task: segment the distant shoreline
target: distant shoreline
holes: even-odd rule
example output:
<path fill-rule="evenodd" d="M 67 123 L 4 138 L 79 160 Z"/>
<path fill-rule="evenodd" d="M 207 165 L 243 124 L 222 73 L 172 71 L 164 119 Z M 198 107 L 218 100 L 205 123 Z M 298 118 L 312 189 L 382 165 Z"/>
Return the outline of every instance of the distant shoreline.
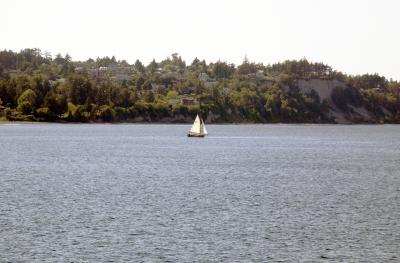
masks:
<path fill-rule="evenodd" d="M 0 70 L 0 120 L 37 122 L 106 123 L 130 123 L 191 124 L 198 113 L 207 123 L 224 124 L 261 124 L 276 123 L 299 124 L 367 124 L 400 123 L 400 82 L 387 79 L 376 74 L 348 75 L 320 62 L 310 62 L 305 59 L 280 62 L 269 65 L 264 65 L 245 59 L 239 66 L 225 62 L 208 63 L 204 60 L 194 59 L 189 65 L 176 53 L 159 62 L 154 60 L 146 66 L 138 60 L 133 64 L 107 57 L 93 59 L 86 61 L 73 61 L 71 57 L 58 55 L 54 58 L 45 55 L 38 49 L 26 49 L 19 52 L 7 51 L 0 51 L 0 56 L 4 65 Z"/>
<path fill-rule="evenodd" d="M 39 124 L 37 125 L 44 124 L 63 124 L 86 125 L 105 125 L 103 124 L 112 125 L 124 125 L 128 124 L 141 125 L 190 125 L 193 123 L 185 122 L 57 122 L 35 121 L 18 121 L 0 120 L 0 125 L 5 124 Z M 334 126 L 355 126 L 353 125 L 362 126 L 372 126 L 395 125 L 400 125 L 397 123 L 288 123 L 257 123 L 235 122 L 214 122 L 212 123 L 206 123 L 206 125 L 236 125 L 240 126 L 257 125 L 287 125 L 310 126 L 325 126 L 329 125 Z"/>

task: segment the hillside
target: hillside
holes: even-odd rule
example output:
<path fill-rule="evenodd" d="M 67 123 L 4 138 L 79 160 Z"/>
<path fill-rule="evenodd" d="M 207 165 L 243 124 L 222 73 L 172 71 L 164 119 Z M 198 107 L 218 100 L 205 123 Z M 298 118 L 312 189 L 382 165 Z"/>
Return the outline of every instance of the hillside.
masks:
<path fill-rule="evenodd" d="M 108 57 L 78 61 L 73 61 L 70 56 L 56 55 L 54 58 L 49 54 L 38 49 L 26 49 L 18 52 L 4 50 L 0 52 L 0 120 L 21 121 L 96 122 L 191 122 L 195 114 L 200 113 L 208 122 L 217 123 L 400 123 L 400 83 L 375 74 L 371 75 L 350 76 L 337 71 L 322 63 L 311 63 L 304 59 L 299 61 L 290 61 L 269 65 L 251 62 L 246 59 L 238 66 L 224 62 L 207 63 L 196 58 L 188 65 L 177 53 L 159 62 L 153 61 L 146 66 L 137 59 L 134 64 Z"/>

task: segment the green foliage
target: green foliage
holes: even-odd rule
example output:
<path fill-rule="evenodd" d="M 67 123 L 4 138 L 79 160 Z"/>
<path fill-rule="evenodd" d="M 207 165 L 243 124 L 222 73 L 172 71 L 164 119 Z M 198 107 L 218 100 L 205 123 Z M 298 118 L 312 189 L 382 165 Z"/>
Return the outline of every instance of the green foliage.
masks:
<path fill-rule="evenodd" d="M 256 73 L 257 69 L 257 65 L 253 63 L 250 63 L 246 56 L 245 58 L 241 65 L 238 66 L 238 74 L 243 75 L 249 74 Z"/>
<path fill-rule="evenodd" d="M 387 81 L 385 77 L 380 76 L 377 74 L 372 75 L 368 74 L 364 74 L 366 75 L 359 76 L 355 76 L 349 77 L 349 84 L 358 89 L 385 89 L 389 86 L 389 82 Z"/>
<path fill-rule="evenodd" d="M 169 100 L 173 99 L 177 99 L 178 98 L 178 94 L 175 90 L 172 90 L 168 91 L 168 92 L 166 96 L 167 99 Z"/>
<path fill-rule="evenodd" d="M 36 111 L 36 115 L 40 120 L 49 121 L 53 121 L 57 119 L 57 117 L 50 109 L 46 107 L 41 107 L 43 108 L 38 108 Z"/>
<path fill-rule="evenodd" d="M 68 114 L 68 118 L 69 120 L 73 120 L 75 113 L 76 107 L 73 103 L 69 102 L 68 101 L 67 108 Z"/>
<path fill-rule="evenodd" d="M 158 67 L 158 66 L 157 62 L 153 59 L 151 63 L 147 66 L 147 70 L 151 73 L 153 73 L 151 74 L 155 73 Z"/>
<path fill-rule="evenodd" d="M 24 114 L 28 114 L 32 113 L 35 107 L 36 100 L 37 96 L 35 92 L 29 88 L 22 93 L 18 99 L 18 105 L 17 109 Z"/>
<path fill-rule="evenodd" d="M 151 91 L 146 91 L 144 94 L 144 98 L 145 102 L 151 103 L 155 101 L 155 97 L 153 92 Z"/>
<path fill-rule="evenodd" d="M 90 121 L 91 115 L 91 114 L 84 105 L 78 105 L 75 109 L 74 111 L 71 119 L 74 121 L 79 122 L 86 122 Z"/>
<path fill-rule="evenodd" d="M 65 113 L 68 109 L 68 106 L 67 99 L 65 96 L 58 94 L 51 93 L 47 93 L 46 97 L 45 97 L 43 105 L 46 107 L 53 113 L 60 116 Z"/>
<path fill-rule="evenodd" d="M 358 89 L 347 87 L 348 88 L 335 87 L 332 92 L 331 96 L 332 100 L 338 108 L 343 109 L 341 110 L 347 111 L 349 110 L 348 105 L 352 105 L 358 107 L 362 106 L 362 98 L 360 93 Z"/>
<path fill-rule="evenodd" d="M 224 62 L 219 61 L 217 62 L 211 66 L 213 75 L 218 79 L 221 79 L 228 78 L 234 73 L 235 69 L 234 65 L 232 64 L 228 65 L 228 64 Z"/>
<path fill-rule="evenodd" d="M 350 116 L 354 108 L 364 107 L 373 114 L 375 122 L 400 122 L 400 83 L 377 75 L 348 76 L 322 63 L 313 63 L 304 59 L 296 61 L 287 61 L 266 66 L 252 62 L 246 58 L 239 66 L 219 61 L 208 64 L 196 57 L 188 67 L 180 55 L 175 53 L 160 62 L 154 60 L 146 66 L 137 59 L 132 66 L 124 60 L 120 61 L 113 56 L 74 62 L 69 55 L 58 54 L 53 59 L 50 54 L 36 49 L 26 49 L 19 52 L 7 51 L 0 51 L 0 105 L 7 108 L 2 110 L 2 115 L 11 120 L 32 120 L 89 122 L 94 121 L 128 121 L 136 118 L 148 121 L 157 121 L 165 118 L 192 117 L 199 113 L 206 118 L 211 112 L 215 121 L 232 122 L 332 122 L 329 112 L 333 109 L 339 109 Z M 318 96 L 319 86 L 309 92 L 299 87 L 299 81 L 311 79 L 342 81 L 342 85 L 332 90 L 331 97 L 324 101 Z M 198 78 L 201 73 L 206 74 L 212 78 Z"/>
<path fill-rule="evenodd" d="M 311 63 L 306 60 L 307 59 L 303 59 L 298 61 L 292 61 L 288 60 L 282 63 L 277 63 L 267 67 L 266 70 L 267 72 L 276 73 L 281 73 L 289 75 L 293 77 L 312 78 L 312 77 L 319 78 L 327 78 L 331 77 L 336 73 L 332 71 L 332 68 L 322 63 Z M 335 74 L 338 75 L 340 74 Z"/>
<path fill-rule="evenodd" d="M 67 84 L 68 96 L 69 99 L 72 103 L 77 104 L 84 104 L 89 96 L 92 95 L 92 86 L 90 81 L 86 78 L 82 76 L 78 75 L 72 75 L 68 80 Z"/>
<path fill-rule="evenodd" d="M 104 106 L 100 106 L 96 111 L 96 118 L 106 122 L 112 122 L 115 120 L 116 114 L 115 110 L 109 106 L 107 105 L 102 105 Z"/>
<path fill-rule="evenodd" d="M 136 60 L 134 65 L 136 70 L 141 73 L 144 73 L 145 72 L 145 68 L 141 61 L 140 60 Z"/>

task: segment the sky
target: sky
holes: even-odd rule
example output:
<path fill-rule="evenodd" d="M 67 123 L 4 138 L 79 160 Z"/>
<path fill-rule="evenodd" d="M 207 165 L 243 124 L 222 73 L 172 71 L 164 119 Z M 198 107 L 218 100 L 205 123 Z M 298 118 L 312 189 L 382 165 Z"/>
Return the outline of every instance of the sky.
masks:
<path fill-rule="evenodd" d="M 306 58 L 310 61 L 326 63 L 335 69 L 351 74 L 377 73 L 400 81 L 400 1 L 396 0 L 203 0 L 68 0 L 2 0 L 0 10 L 0 49 L 10 49 L 16 51 L 26 48 L 39 48 L 43 51 L 48 51 L 54 56 L 58 53 L 71 55 L 74 60 L 80 60 L 115 55 L 117 59 L 124 59 L 131 63 L 138 59 L 147 64 L 154 58 L 159 61 L 174 53 L 178 53 L 189 63 L 196 57 L 211 62 L 219 60 L 240 64 L 245 56 L 251 61 L 269 64 L 286 60 Z"/>

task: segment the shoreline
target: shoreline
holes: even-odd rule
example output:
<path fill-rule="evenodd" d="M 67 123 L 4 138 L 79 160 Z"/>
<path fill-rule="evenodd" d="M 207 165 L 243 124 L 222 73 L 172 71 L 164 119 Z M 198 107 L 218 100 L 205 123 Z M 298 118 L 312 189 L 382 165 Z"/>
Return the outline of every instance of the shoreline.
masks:
<path fill-rule="evenodd" d="M 128 125 L 126 124 L 135 125 L 192 125 L 192 123 L 186 122 L 56 122 L 34 121 L 18 121 L 0 120 L 0 125 L 9 124 L 61 124 L 87 125 L 105 125 L 103 124 L 112 125 Z M 354 125 L 361 126 L 372 126 L 395 125 L 399 125 L 399 123 L 289 123 L 291 122 L 285 123 L 248 123 L 244 122 L 232 123 L 217 122 L 215 123 L 205 123 L 208 125 L 233 125 L 237 126 L 260 125 L 287 125 L 310 126 L 354 126 Z"/>

